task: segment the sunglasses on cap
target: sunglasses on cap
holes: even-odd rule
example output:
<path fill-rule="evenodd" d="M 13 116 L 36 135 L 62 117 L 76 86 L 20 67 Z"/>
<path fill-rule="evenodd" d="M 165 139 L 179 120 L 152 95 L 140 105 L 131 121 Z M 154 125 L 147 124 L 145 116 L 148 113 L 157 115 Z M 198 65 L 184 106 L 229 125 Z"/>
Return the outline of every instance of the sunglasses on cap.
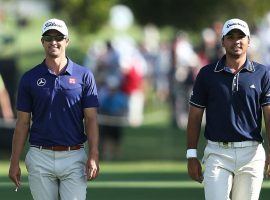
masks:
<path fill-rule="evenodd" d="M 43 38 L 42 39 L 47 42 L 55 41 L 59 42 L 67 38 L 67 36 L 61 35 L 52 36 L 50 35 L 45 35 L 41 37 Z"/>

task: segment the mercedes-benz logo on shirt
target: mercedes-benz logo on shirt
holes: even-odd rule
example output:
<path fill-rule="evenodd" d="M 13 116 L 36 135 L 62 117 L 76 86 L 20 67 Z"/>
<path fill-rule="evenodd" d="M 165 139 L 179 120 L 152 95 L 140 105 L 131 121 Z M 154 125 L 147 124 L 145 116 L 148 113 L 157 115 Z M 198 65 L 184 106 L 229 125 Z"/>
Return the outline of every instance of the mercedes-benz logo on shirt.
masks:
<path fill-rule="evenodd" d="M 43 78 L 39 78 L 37 81 L 37 85 L 40 86 L 44 86 L 46 84 L 46 80 Z"/>

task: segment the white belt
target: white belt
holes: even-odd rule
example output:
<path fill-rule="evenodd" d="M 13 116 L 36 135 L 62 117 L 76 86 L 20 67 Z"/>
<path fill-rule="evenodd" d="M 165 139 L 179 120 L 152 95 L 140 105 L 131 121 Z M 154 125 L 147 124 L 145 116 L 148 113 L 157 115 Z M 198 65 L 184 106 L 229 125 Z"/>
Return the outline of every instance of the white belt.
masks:
<path fill-rule="evenodd" d="M 208 143 L 211 144 L 216 145 L 223 148 L 241 148 L 246 147 L 255 146 L 259 144 L 261 144 L 257 141 L 250 141 L 234 142 L 215 142 L 208 140 Z"/>

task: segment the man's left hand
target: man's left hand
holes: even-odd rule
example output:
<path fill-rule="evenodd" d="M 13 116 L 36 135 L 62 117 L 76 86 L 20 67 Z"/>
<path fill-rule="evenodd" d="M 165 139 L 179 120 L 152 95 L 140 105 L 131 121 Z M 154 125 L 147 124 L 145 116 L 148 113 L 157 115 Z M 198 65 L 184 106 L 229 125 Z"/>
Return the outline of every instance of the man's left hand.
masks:
<path fill-rule="evenodd" d="M 86 164 L 86 168 L 87 180 L 94 180 L 99 174 L 99 164 L 98 159 L 89 158 Z"/>

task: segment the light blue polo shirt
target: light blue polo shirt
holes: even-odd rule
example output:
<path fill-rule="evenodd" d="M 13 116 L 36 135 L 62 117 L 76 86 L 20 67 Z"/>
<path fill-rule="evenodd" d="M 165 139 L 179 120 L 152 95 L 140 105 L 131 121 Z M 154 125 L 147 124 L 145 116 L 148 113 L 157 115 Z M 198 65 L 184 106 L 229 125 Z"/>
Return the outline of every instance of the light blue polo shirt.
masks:
<path fill-rule="evenodd" d="M 270 104 L 270 79 L 269 68 L 265 66 L 247 59 L 242 69 L 236 74 L 231 73 L 228 67 L 225 66 L 225 56 L 215 64 L 207 65 L 201 69 L 197 77 L 190 100 L 190 104 L 199 108 L 206 109 L 206 123 L 204 135 L 206 139 L 221 142 L 235 142 L 253 140 L 262 142 L 261 130 L 262 120 L 262 107 Z"/>
<path fill-rule="evenodd" d="M 90 69 L 81 66 L 68 59 L 68 64 L 65 69 L 61 74 L 57 75 L 50 73 L 44 61 L 43 62 L 27 72 L 22 77 L 19 86 L 17 101 L 17 110 L 30 113 L 32 114 L 32 124 L 30 130 L 30 136 L 29 140 L 30 144 L 35 145 L 51 146 L 58 145 L 71 146 L 83 143 L 85 142 L 87 138 L 84 132 L 83 118 L 84 118 L 83 108 L 98 107 L 98 98 L 95 80 Z"/>

